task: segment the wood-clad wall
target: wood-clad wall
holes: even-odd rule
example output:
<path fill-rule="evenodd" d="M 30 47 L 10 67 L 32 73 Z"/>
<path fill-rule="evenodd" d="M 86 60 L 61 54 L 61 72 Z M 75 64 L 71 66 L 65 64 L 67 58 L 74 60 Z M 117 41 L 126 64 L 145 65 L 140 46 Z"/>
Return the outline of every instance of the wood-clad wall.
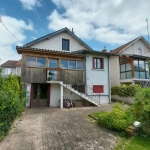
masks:
<path fill-rule="evenodd" d="M 46 63 L 48 69 L 48 61 L 50 58 L 54 59 L 58 59 L 58 63 L 60 68 L 60 59 L 77 60 L 85 61 L 85 58 L 83 57 L 77 57 L 58 55 L 47 55 L 27 53 L 23 53 L 22 56 L 22 60 L 21 81 L 27 83 L 46 83 L 47 79 L 47 72 L 46 68 L 28 67 L 26 65 L 26 56 L 41 57 L 45 57 L 46 59 Z M 84 84 L 85 82 L 85 70 L 72 70 L 66 69 L 63 71 L 58 71 L 57 74 L 57 79 L 66 83 L 71 84 Z"/>

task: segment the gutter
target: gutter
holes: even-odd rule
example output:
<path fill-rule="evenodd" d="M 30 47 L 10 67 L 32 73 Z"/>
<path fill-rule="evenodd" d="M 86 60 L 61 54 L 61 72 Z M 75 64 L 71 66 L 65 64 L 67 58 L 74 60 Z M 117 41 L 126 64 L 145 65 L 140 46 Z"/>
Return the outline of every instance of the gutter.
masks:
<path fill-rule="evenodd" d="M 108 93 L 109 99 L 109 103 L 111 103 L 111 91 L 110 78 L 110 64 L 109 63 L 110 57 L 106 57 L 108 58 Z"/>

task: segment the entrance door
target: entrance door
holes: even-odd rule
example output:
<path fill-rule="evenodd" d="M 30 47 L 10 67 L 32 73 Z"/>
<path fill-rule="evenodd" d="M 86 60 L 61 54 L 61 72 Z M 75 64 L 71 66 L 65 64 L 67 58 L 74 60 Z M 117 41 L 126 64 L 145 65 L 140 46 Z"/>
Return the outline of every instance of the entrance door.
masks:
<path fill-rule="evenodd" d="M 32 101 L 33 99 L 32 103 L 32 107 L 41 107 L 48 106 L 48 98 L 49 96 L 48 95 L 49 91 L 48 93 L 49 88 L 47 87 L 50 85 L 46 84 L 33 84 L 33 97 Z"/>

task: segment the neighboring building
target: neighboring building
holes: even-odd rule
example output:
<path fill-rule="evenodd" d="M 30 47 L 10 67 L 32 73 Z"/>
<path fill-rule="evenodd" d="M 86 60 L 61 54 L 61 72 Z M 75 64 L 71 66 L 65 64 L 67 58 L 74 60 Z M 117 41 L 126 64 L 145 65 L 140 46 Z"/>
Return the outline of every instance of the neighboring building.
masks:
<path fill-rule="evenodd" d="M 150 58 L 150 47 L 148 42 L 141 36 L 119 47 L 114 50 L 110 51 L 110 53 L 117 55 L 110 58 L 110 67 L 111 85 L 129 84 L 133 84 L 137 83 L 138 84 L 144 81 L 147 81 L 145 82 L 146 84 L 148 80 L 149 82 L 149 76 L 148 61 Z"/>
<path fill-rule="evenodd" d="M 95 51 L 80 39 L 72 32 L 67 28 L 63 28 L 63 29 L 47 35 L 24 45 L 23 47 L 16 47 L 18 53 L 22 55 L 22 65 L 21 80 L 25 83 L 27 88 L 29 101 L 28 100 L 27 106 L 31 108 L 41 106 L 56 107 L 60 106 L 63 109 L 63 100 L 68 99 L 75 102 L 83 100 L 83 103 L 89 102 L 97 106 L 104 103 L 110 103 L 111 99 L 110 94 L 109 66 L 109 58 L 112 54 L 104 52 Z"/>
<path fill-rule="evenodd" d="M 9 75 L 10 74 L 20 76 L 21 74 L 21 60 L 18 61 L 14 60 L 9 60 L 7 61 L 1 65 L 2 71 L 2 75 L 5 76 Z"/>

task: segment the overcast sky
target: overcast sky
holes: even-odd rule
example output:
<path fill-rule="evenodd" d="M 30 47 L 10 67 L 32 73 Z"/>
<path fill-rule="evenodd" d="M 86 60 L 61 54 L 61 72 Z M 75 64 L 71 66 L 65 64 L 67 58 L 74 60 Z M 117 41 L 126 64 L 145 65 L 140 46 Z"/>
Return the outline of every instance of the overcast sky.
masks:
<path fill-rule="evenodd" d="M 0 0 L 0 14 L 2 21 L 0 24 L 0 64 L 4 63 L 7 60 L 16 60 L 21 58 L 21 56 L 17 54 L 16 49 L 15 50 L 16 45 L 21 45 L 40 37 L 62 28 L 67 27 L 71 30 L 73 28 L 76 35 L 89 45 L 91 47 L 96 50 L 102 50 L 105 46 L 108 51 L 118 47 L 123 44 L 140 36 L 144 36 L 147 41 L 147 26 L 146 19 L 149 19 L 149 28 L 150 30 L 150 0 L 92 0 L 28 0 Z M 4 24 L 8 29 L 8 30 L 2 25 Z M 12 32 L 15 36 L 11 35 Z M 16 41 L 15 37 L 18 39 Z"/>

